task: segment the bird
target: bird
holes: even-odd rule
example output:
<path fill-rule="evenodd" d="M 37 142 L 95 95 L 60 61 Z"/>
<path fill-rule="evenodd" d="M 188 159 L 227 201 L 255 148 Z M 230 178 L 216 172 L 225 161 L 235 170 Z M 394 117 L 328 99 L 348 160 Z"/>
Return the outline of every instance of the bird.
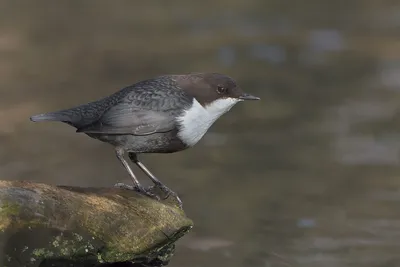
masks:
<path fill-rule="evenodd" d="M 227 112 L 238 103 L 245 100 L 259 100 L 260 98 L 244 92 L 234 79 L 227 75 L 219 73 L 199 72 L 195 73 L 160 75 L 152 78 L 148 78 L 137 82 L 101 99 L 67 109 L 30 116 L 30 120 L 34 122 L 47 121 L 56 121 L 64 123 L 76 128 L 76 132 L 85 134 L 90 137 L 109 144 L 113 146 L 117 157 L 131 177 L 134 186 L 118 184 L 149 196 L 157 198 L 153 193 L 143 187 L 123 156 L 127 153 L 130 160 L 135 164 L 150 178 L 152 182 L 168 195 L 172 194 L 182 203 L 177 194 L 166 186 L 139 160 L 138 155 L 146 153 L 174 153 L 192 147 L 198 143 L 217 119 Z"/>

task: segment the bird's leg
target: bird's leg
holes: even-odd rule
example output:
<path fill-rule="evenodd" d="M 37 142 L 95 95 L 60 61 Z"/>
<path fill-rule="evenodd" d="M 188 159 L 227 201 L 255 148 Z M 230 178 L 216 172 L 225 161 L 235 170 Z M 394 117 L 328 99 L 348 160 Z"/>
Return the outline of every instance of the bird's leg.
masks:
<path fill-rule="evenodd" d="M 164 192 L 166 193 L 166 197 L 164 198 L 168 198 L 171 195 L 177 199 L 179 205 L 182 206 L 182 202 L 177 194 L 166 186 L 152 174 L 142 162 L 138 160 L 137 155 L 134 153 L 128 153 L 130 160 L 138 166 L 152 181 L 155 185 L 155 186 L 159 188 Z"/>
<path fill-rule="evenodd" d="M 161 181 L 156 178 L 147 168 L 143 163 L 138 160 L 137 155 L 133 153 L 128 153 L 130 160 L 134 163 L 151 179 L 154 184 L 158 185 L 162 185 Z"/>
<path fill-rule="evenodd" d="M 126 185 L 122 183 L 116 183 L 115 187 L 128 189 L 133 190 L 135 190 L 151 197 L 159 199 L 157 196 L 150 192 L 149 192 L 144 188 L 142 186 L 134 174 L 126 160 L 124 158 L 124 150 L 120 148 L 116 148 L 116 155 L 127 171 L 130 175 L 132 179 L 134 185 L 132 186 Z"/>

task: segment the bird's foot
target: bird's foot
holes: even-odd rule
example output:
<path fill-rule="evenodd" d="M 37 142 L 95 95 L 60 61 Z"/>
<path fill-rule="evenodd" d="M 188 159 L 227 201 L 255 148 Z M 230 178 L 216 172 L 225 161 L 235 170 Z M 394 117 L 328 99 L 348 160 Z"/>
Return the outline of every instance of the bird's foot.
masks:
<path fill-rule="evenodd" d="M 168 199 L 172 199 L 178 206 L 178 207 L 182 209 L 183 204 L 177 193 L 176 193 L 162 183 L 155 183 L 152 189 L 153 192 L 156 191 L 160 192 L 161 190 L 161 194 L 158 194 L 163 196 L 162 198 L 163 200 Z"/>
<path fill-rule="evenodd" d="M 141 186 L 137 186 L 129 185 L 122 183 L 118 183 L 114 185 L 114 187 L 122 189 L 132 190 L 140 193 L 150 197 L 159 201 L 159 200 L 163 200 L 170 199 L 181 209 L 182 209 L 183 204 L 181 200 L 177 194 L 166 186 L 161 183 L 157 183 L 147 189 Z"/>
<path fill-rule="evenodd" d="M 129 185 L 122 183 L 118 183 L 114 185 L 114 187 L 122 189 L 132 190 L 140 193 L 144 195 L 148 196 L 157 200 L 161 200 L 159 199 L 161 198 L 154 193 L 149 190 L 148 190 L 141 186 L 137 186 Z"/>

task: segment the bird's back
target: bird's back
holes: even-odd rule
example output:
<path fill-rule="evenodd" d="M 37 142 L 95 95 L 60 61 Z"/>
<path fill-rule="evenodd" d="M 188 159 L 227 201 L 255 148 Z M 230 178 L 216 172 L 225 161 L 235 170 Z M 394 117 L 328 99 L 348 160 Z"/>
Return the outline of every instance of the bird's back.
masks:
<path fill-rule="evenodd" d="M 161 76 L 156 78 L 141 81 L 132 85 L 128 86 L 113 94 L 102 99 L 78 106 L 68 109 L 61 110 L 53 112 L 35 115 L 30 118 L 33 122 L 42 121 L 60 121 L 73 126 L 78 129 L 79 129 L 92 124 L 99 120 L 109 109 L 118 104 L 124 102 L 141 109 L 156 109 L 161 107 L 168 108 L 169 103 L 164 103 L 166 98 L 165 97 L 172 94 L 182 94 L 173 79 L 169 76 Z M 150 103 L 145 100 L 149 100 L 152 99 Z M 165 89 L 163 90 L 155 90 L 157 89 Z"/>

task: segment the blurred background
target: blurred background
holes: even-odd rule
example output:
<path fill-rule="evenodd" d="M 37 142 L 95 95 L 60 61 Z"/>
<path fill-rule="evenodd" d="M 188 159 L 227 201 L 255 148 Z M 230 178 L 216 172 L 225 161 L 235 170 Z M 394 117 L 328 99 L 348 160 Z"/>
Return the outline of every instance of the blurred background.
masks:
<path fill-rule="evenodd" d="M 182 196 L 186 212 L 196 222 L 193 231 L 180 241 L 170 266 L 229 266 L 233 267 L 290 266 L 300 267 L 400 266 L 400 135 L 400 6 L 398 1 L 338 0 L 334 1 L 318 0 L 296 1 L 269 0 L 137 1 L 3 1 L 0 7 L 0 179 L 39 181 L 54 184 L 85 186 L 110 186 L 118 182 L 130 183 L 130 178 L 118 161 L 111 146 L 76 133 L 73 128 L 61 123 L 30 123 L 29 115 L 71 107 L 101 98 L 137 81 L 159 75 L 194 72 L 220 72 L 233 76 L 246 91 L 262 98 L 259 102 L 240 103 L 218 121 L 195 148 L 175 154 L 142 156 L 143 162 L 163 181 Z M 135 168 L 144 183 L 149 181 Z"/>

